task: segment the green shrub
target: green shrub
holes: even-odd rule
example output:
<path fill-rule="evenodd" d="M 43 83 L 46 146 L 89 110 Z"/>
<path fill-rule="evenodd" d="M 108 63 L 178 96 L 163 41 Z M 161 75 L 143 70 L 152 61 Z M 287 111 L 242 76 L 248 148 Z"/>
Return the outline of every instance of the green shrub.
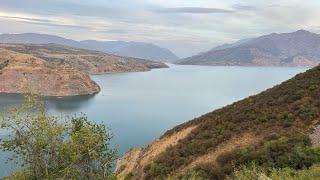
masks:
<path fill-rule="evenodd" d="M 1 123 L 1 128 L 9 134 L 0 140 L 0 147 L 2 151 L 8 151 L 14 156 L 7 160 L 15 160 L 22 167 L 19 169 L 15 169 L 12 174 L 8 179 L 107 179 L 112 177 L 112 169 L 116 156 L 116 150 L 111 147 L 109 143 L 112 137 L 107 128 L 103 125 L 96 124 L 88 120 L 86 116 L 74 117 L 66 120 L 53 116 L 47 115 L 41 102 L 38 102 L 36 97 L 31 96 L 27 96 L 26 101 L 23 105 L 19 106 L 4 114 Z"/>
<path fill-rule="evenodd" d="M 307 169 L 299 170 L 289 169 L 291 168 L 275 169 L 267 170 L 263 168 L 255 166 L 256 165 L 252 165 L 250 166 L 244 167 L 239 170 L 235 170 L 234 173 L 226 178 L 228 180 L 313 180 L 320 179 L 320 167 L 319 165 L 315 165 Z"/>
<path fill-rule="evenodd" d="M 253 162 L 266 168 L 284 168 L 289 167 L 295 169 L 300 169 L 307 168 L 311 166 L 315 163 L 320 163 L 320 149 L 311 147 L 311 143 L 309 137 L 301 134 L 297 134 L 290 137 L 282 137 L 276 140 L 272 140 L 267 142 L 261 147 L 252 147 L 244 149 L 236 153 L 235 157 L 233 157 L 236 164 L 237 165 L 249 164 Z"/>

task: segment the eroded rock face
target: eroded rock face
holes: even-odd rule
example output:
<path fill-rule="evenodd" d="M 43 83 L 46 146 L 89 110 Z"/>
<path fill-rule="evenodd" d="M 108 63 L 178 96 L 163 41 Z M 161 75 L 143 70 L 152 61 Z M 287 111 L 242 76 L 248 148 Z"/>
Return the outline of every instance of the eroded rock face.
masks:
<path fill-rule="evenodd" d="M 196 128 L 196 126 L 192 126 L 179 131 L 174 133 L 169 136 L 161 138 L 156 140 L 151 144 L 147 147 L 143 149 L 141 148 L 136 148 L 124 154 L 124 156 L 117 161 L 117 166 L 115 172 L 117 176 L 118 179 L 123 179 L 130 174 L 134 175 L 134 179 L 145 179 L 146 177 L 145 178 L 144 168 L 152 162 L 154 161 L 157 156 L 164 152 L 167 148 L 171 146 L 175 146 L 179 141 L 187 136 L 190 132 Z"/>
<path fill-rule="evenodd" d="M 93 94 L 99 92 L 100 90 L 99 86 L 93 81 L 87 73 L 78 70 L 66 64 L 55 66 L 48 63 L 44 60 L 30 55 L 22 54 L 2 49 L 0 49 L 0 93 L 32 93 L 47 96 L 64 96 L 87 95 Z"/>
<path fill-rule="evenodd" d="M 310 134 L 310 138 L 313 145 L 316 146 L 320 146 L 320 125 L 318 125 L 314 127 L 314 131 Z"/>

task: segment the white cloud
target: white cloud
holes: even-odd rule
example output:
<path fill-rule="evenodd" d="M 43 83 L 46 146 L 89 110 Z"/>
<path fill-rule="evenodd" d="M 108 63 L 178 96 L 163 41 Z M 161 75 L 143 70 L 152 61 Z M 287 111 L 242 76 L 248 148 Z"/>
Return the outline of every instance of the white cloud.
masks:
<path fill-rule="evenodd" d="M 320 29 L 320 1 L 316 0 L 267 0 L 244 0 L 240 2 L 236 0 L 137 0 L 93 0 L 89 1 L 83 0 L 49 0 L 45 1 L 33 0 L 24 1 L 18 0 L 1 0 L 0 13 L 0 29 L 4 33 L 39 32 L 60 35 L 79 40 L 84 39 L 111 40 L 123 40 L 146 41 L 168 47 L 181 56 L 185 56 L 212 48 L 212 46 L 244 38 L 248 38 L 274 32 L 287 32 L 303 28 L 318 33 Z"/>

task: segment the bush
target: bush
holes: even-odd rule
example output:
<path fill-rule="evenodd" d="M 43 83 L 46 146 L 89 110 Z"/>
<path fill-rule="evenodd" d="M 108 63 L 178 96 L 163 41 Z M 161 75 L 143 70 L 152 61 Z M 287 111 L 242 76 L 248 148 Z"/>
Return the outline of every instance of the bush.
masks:
<path fill-rule="evenodd" d="M 310 169 L 299 170 L 289 169 L 291 168 L 275 169 L 267 170 L 263 168 L 255 166 L 256 165 L 252 165 L 250 166 L 244 167 L 239 170 L 235 170 L 234 173 L 226 178 L 228 180 L 248 180 L 248 179 L 252 180 L 256 179 L 265 180 L 311 180 L 320 179 L 320 167 L 319 165 L 315 165 L 309 168 Z"/>
<path fill-rule="evenodd" d="M 289 137 L 282 137 L 276 140 L 272 140 L 267 142 L 261 147 L 252 147 L 248 148 L 236 153 L 235 157 L 234 157 L 236 165 L 249 164 L 253 162 L 266 168 L 284 168 L 289 167 L 295 169 L 300 169 L 307 168 L 311 166 L 315 163 L 320 163 L 320 148 L 312 148 L 310 140 L 308 136 L 300 134 Z"/>
<path fill-rule="evenodd" d="M 13 155 L 12 159 L 16 161 L 22 168 L 14 171 L 8 178 L 11 179 L 106 179 L 111 177 L 113 164 L 116 157 L 116 150 L 110 147 L 109 143 L 112 137 L 105 126 L 90 122 L 84 115 L 64 120 L 54 116 L 50 116 L 45 113 L 45 109 L 42 103 L 32 96 L 27 96 L 24 104 L 9 111 L 2 116 L 1 129 L 7 131 L 9 135 L 0 140 L 0 148 L 4 151 L 10 151 Z"/>

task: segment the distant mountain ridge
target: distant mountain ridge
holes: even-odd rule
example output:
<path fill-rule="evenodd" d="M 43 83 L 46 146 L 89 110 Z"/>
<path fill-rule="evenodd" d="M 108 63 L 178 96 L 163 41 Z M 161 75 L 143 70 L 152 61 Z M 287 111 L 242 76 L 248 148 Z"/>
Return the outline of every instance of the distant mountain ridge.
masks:
<path fill-rule="evenodd" d="M 56 66 L 65 65 L 69 65 L 79 70 L 92 74 L 118 73 L 121 72 L 135 72 L 148 71 L 152 69 L 161 68 L 167 68 L 168 66 L 164 63 L 135 58 L 118 56 L 100 52 L 96 51 L 74 48 L 69 46 L 54 44 L 12 44 L 14 43 L 4 44 L 0 43 L 0 49 L 5 49 L 11 51 L 17 52 L 23 54 L 28 54 L 44 60 L 50 64 Z"/>
<path fill-rule="evenodd" d="M 25 33 L 21 34 L 0 34 L 0 43 L 17 43 L 40 44 L 51 44 L 49 43 L 64 45 L 73 47 L 99 51 L 114 54 L 116 55 L 132 57 L 145 59 L 166 62 L 170 62 L 178 60 L 178 57 L 168 49 L 162 48 L 153 44 L 140 42 L 112 41 L 97 41 L 93 40 L 77 41 L 70 39 L 68 39 L 53 35 L 32 33 Z"/>
<path fill-rule="evenodd" d="M 320 35 L 303 30 L 301 30 L 291 33 L 285 33 L 277 34 L 275 33 L 243 41 L 239 41 L 233 44 L 229 44 L 216 47 L 209 51 L 195 56 L 179 60 L 175 63 L 186 65 L 201 65 L 216 66 L 220 65 L 241 66 L 305 66 L 310 67 L 315 66 L 320 63 Z"/>

